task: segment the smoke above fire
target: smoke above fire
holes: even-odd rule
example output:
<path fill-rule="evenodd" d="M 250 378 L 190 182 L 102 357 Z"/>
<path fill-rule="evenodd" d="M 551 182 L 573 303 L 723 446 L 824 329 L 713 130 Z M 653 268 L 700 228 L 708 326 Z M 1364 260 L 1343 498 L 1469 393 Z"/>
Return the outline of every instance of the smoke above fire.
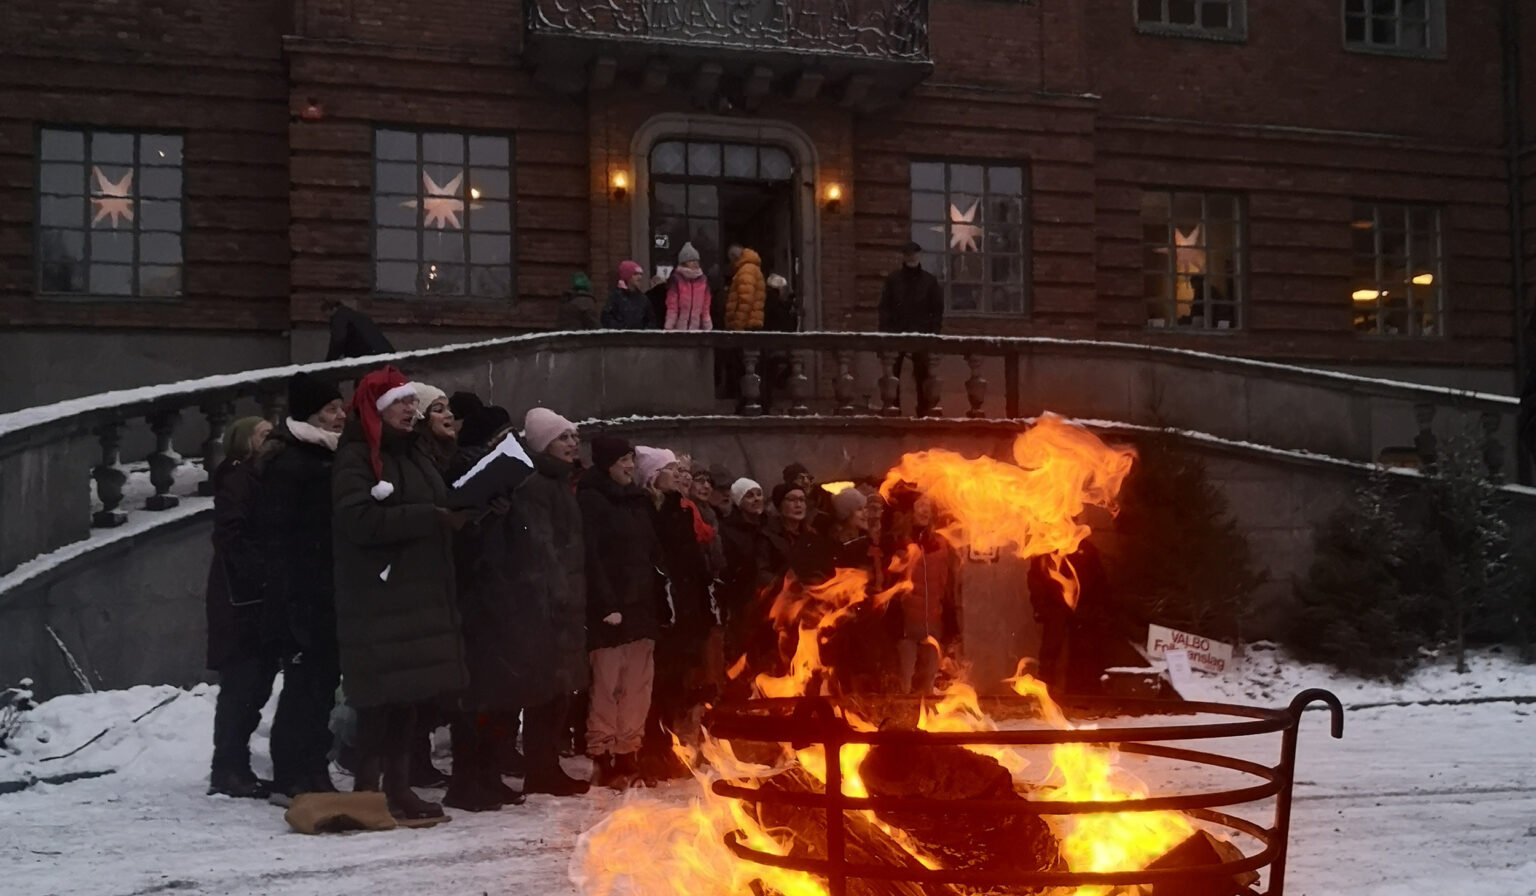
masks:
<path fill-rule="evenodd" d="M 908 454 L 887 475 L 880 492 L 889 500 L 900 488 L 910 488 L 930 499 L 949 520 L 938 530 L 954 547 L 982 553 L 1007 552 L 1021 559 L 1044 557 L 1050 576 L 1060 583 L 1068 606 L 1076 607 L 1077 579 L 1066 558 L 1077 551 L 1092 529 L 1081 518 L 1088 506 L 1098 507 L 1112 515 L 1118 512 L 1117 495 L 1137 456 L 1133 447 L 1108 445 L 1089 430 L 1048 413 L 1013 441 L 1013 464 L 986 457 L 970 458 L 943 448 Z"/>

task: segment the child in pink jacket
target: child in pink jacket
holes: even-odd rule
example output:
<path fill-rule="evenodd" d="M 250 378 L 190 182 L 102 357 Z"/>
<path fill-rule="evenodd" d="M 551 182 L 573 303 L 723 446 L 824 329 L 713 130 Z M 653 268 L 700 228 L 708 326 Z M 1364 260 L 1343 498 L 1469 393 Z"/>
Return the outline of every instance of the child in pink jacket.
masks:
<path fill-rule="evenodd" d="M 701 266 L 699 253 L 691 243 L 684 244 L 678 255 L 679 264 L 672 274 L 667 291 L 664 328 L 668 330 L 713 330 L 710 309 L 712 297 L 708 283 Z"/>

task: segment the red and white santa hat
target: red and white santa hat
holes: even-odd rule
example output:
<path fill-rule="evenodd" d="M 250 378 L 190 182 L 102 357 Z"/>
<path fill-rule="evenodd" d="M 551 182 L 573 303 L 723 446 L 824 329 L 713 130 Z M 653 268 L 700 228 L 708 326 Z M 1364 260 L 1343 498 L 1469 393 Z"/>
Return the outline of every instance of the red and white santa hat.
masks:
<path fill-rule="evenodd" d="M 387 366 L 366 374 L 359 382 L 352 398 L 352 413 L 359 422 L 369 447 L 371 464 L 377 482 L 369 492 L 374 498 L 381 501 L 393 494 L 394 484 L 383 480 L 382 460 L 380 450 L 383 426 L 381 416 L 382 411 L 399 400 L 416 397 L 416 387 L 393 367 Z"/>

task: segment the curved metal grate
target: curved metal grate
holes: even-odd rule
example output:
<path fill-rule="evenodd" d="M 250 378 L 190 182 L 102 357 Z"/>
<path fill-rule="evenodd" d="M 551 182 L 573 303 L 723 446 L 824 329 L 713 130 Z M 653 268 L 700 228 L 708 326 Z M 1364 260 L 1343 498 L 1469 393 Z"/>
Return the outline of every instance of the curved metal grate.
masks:
<path fill-rule="evenodd" d="M 1321 702 L 1330 712 L 1332 737 L 1343 737 L 1343 708 L 1337 697 L 1327 690 L 1311 689 L 1299 693 L 1286 708 L 1272 709 L 1212 703 L 1177 703 L 1148 700 L 1085 700 L 1066 703 L 1064 709 L 1103 715 L 1165 715 L 1171 712 L 1226 717 L 1225 721 L 1069 730 L 1046 729 L 962 732 L 931 732 L 904 729 L 861 732 L 850 727 L 826 698 L 767 699 L 713 708 L 706 721 L 712 736 L 734 742 L 789 743 L 797 750 L 820 744 L 827 751 L 825 792 L 765 791 L 718 780 L 712 785 L 715 793 L 751 804 L 784 804 L 827 813 L 825 853 L 818 856 L 780 856 L 750 848 L 735 831 L 726 836 L 727 845 L 737 856 L 756 863 L 820 875 L 827 880 L 830 896 L 844 896 L 849 878 L 980 887 L 1151 886 L 1161 893 L 1268 869 L 1267 890 L 1231 889 L 1256 896 L 1282 896 L 1299 723 L 1308 705 Z M 915 862 L 899 866 L 853 863 L 845 856 L 845 812 L 857 810 L 959 813 L 993 816 L 1029 814 L 1060 817 L 1109 812 L 1180 811 L 1197 820 L 1247 835 L 1261 845 L 1257 852 L 1215 864 L 1108 872 L 1015 871 L 928 869 Z M 1229 770 L 1254 779 L 1247 786 L 1101 802 L 974 800 L 844 796 L 839 751 L 847 744 L 922 746 L 1049 746 L 1073 744 L 1115 744 L 1122 752 Z M 1165 742 L 1208 741 L 1277 734 L 1281 737 L 1279 763 L 1268 765 L 1210 750 L 1170 746 Z M 1276 799 L 1271 824 L 1261 824 L 1226 811 L 1270 799 Z M 1000 698 L 1002 703 L 1024 706 L 1027 698 Z"/>

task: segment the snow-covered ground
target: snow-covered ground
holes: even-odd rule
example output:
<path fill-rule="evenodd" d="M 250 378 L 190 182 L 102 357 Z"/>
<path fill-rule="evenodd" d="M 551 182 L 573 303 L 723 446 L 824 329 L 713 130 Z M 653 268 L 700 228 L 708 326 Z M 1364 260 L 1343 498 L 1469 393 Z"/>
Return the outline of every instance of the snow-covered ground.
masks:
<path fill-rule="evenodd" d="M 0 750 L 0 783 L 95 772 L 111 774 L 62 784 L 41 784 L 0 797 L 0 851 L 6 858 L 0 893 L 22 896 L 125 896 L 156 893 L 319 896 L 337 894 L 574 894 L 566 870 L 578 835 L 620 803 L 621 797 L 606 791 L 571 800 L 540 796 L 498 813 L 456 813 L 452 823 L 429 829 L 308 838 L 288 831 L 279 810 L 260 802 L 204 796 L 215 687 L 184 691 L 162 686 L 57 698 L 32 711 L 9 754 Z M 1286 891 L 1301 896 L 1421 896 L 1425 894 L 1536 895 L 1536 716 L 1536 671 L 1504 655 L 1478 654 L 1464 677 L 1440 662 L 1399 686 L 1356 681 L 1288 660 L 1262 644 L 1203 695 L 1258 705 L 1283 705 L 1302 687 L 1329 687 L 1349 705 L 1342 741 L 1328 738 L 1326 712 L 1309 713 L 1302 727 Z M 269 704 L 254 744 L 257 772 L 264 772 Z M 673 784 L 650 795 L 682 803 L 697 785 Z"/>

